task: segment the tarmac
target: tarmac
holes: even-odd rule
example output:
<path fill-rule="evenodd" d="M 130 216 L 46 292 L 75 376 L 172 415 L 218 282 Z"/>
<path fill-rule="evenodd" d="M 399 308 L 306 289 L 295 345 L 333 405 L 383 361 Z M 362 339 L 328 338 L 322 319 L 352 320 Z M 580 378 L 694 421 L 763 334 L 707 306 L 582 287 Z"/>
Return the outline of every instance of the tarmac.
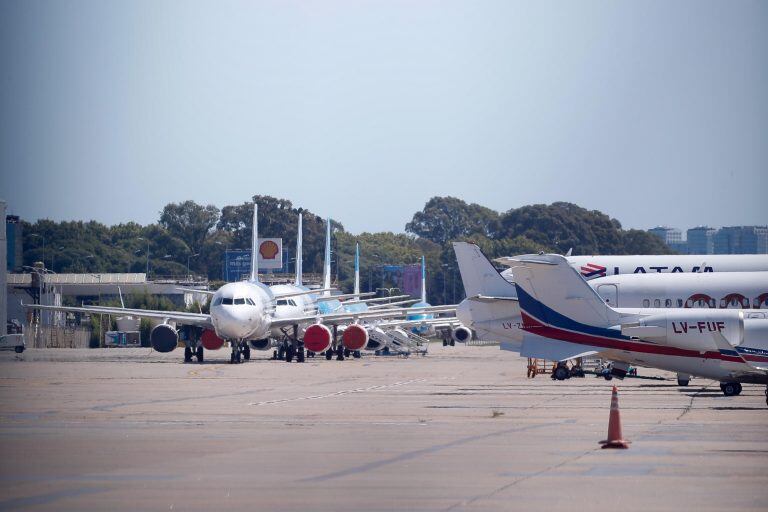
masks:
<path fill-rule="evenodd" d="M 243 365 L 228 365 L 228 352 L 206 353 L 207 362 L 183 364 L 181 351 L 161 355 L 148 349 L 40 350 L 0 354 L 0 510 L 206 510 L 312 511 L 669 510 L 768 510 L 768 415 L 763 386 L 745 385 L 741 397 L 723 397 L 717 382 L 694 378 L 688 387 L 678 387 L 671 374 L 640 368 L 640 376 L 665 376 L 667 380 L 627 379 L 618 383 L 624 437 L 633 442 L 628 450 L 602 450 L 598 443 L 606 437 L 612 383 L 593 376 L 558 382 L 544 376 L 526 379 L 526 360 L 494 347 L 443 347 L 434 343 L 426 357 L 366 357 L 338 362 L 318 358 L 303 364 L 271 361 L 262 352 Z"/>

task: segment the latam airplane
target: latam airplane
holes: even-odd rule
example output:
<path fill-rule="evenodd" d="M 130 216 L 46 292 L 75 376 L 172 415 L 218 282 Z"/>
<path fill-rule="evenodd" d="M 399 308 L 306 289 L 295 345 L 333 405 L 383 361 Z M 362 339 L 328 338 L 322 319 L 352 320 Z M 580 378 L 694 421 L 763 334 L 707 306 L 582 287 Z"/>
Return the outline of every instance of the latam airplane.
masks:
<path fill-rule="evenodd" d="M 502 277 L 474 244 L 453 243 L 468 299 L 458 306 L 457 316 L 473 328 L 479 323 L 501 338 L 523 356 L 560 361 L 595 354 L 614 361 L 614 374 L 622 379 L 630 365 L 646 366 L 719 380 L 724 394 L 729 396 L 741 393 L 741 383 L 768 384 L 768 311 L 643 308 L 611 308 L 585 281 L 562 255 L 536 255 L 507 259 L 516 278 L 514 285 Z M 518 328 L 513 323 L 517 315 L 512 305 L 518 303 L 522 321 L 523 339 L 504 335 Z"/>
<path fill-rule="evenodd" d="M 580 272 L 586 280 L 612 275 L 629 274 L 674 273 L 741 272 L 768 271 L 768 255 L 611 255 L 605 256 L 594 255 L 590 256 L 566 256 L 568 263 Z M 500 258 L 496 260 L 502 263 L 515 258 Z M 511 270 L 505 270 L 504 274 L 507 278 Z"/>
<path fill-rule="evenodd" d="M 360 318 L 390 318 L 408 315 L 409 310 L 400 308 L 388 310 L 353 314 L 342 312 L 320 315 L 300 315 L 293 317 L 275 318 L 276 300 L 298 297 L 318 293 L 314 290 L 298 290 L 280 294 L 276 294 L 258 280 L 257 258 L 252 256 L 250 280 L 225 284 L 213 293 L 209 314 L 172 311 L 164 311 L 91 306 L 75 307 L 22 304 L 27 308 L 72 312 L 126 315 L 163 321 L 150 331 L 150 343 L 157 352 L 171 352 L 178 346 L 179 334 L 174 324 L 180 324 L 189 328 L 190 338 L 185 349 L 185 361 L 190 361 L 194 353 L 199 362 L 203 361 L 203 349 L 218 350 L 228 341 L 231 347 L 230 363 L 237 363 L 250 358 L 250 348 L 248 342 L 252 340 L 257 344 L 266 343 L 274 329 L 312 321 L 317 322 L 305 331 L 305 342 L 311 330 L 316 346 L 330 347 L 333 335 L 323 322 L 356 321 Z M 257 221 L 257 204 L 254 204 L 252 243 L 252 254 L 257 255 L 258 226 Z"/>

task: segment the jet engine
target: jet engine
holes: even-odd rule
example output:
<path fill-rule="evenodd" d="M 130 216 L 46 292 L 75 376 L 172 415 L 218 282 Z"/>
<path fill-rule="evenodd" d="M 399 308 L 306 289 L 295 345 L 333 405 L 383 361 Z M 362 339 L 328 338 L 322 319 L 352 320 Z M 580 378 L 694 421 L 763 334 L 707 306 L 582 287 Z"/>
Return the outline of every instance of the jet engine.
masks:
<path fill-rule="evenodd" d="M 159 324 L 150 331 L 150 341 L 152 348 L 158 352 L 164 353 L 173 351 L 176 347 L 179 339 L 178 333 L 175 328 L 167 324 Z"/>
<path fill-rule="evenodd" d="M 307 350 L 317 353 L 325 351 L 330 347 L 332 339 L 331 331 L 325 325 L 319 324 L 313 324 L 306 329 L 304 336 L 304 345 Z"/>
<path fill-rule="evenodd" d="M 459 325 L 459 326 L 453 329 L 451 333 L 451 337 L 455 342 L 464 343 L 472 339 L 472 334 L 471 330 L 463 325 Z"/>
<path fill-rule="evenodd" d="M 352 324 L 347 326 L 342 335 L 342 342 L 344 347 L 351 351 L 359 351 L 367 345 L 369 338 L 367 330 L 362 326 L 358 324 Z"/>
<path fill-rule="evenodd" d="M 269 350 L 272 346 L 271 340 L 268 338 L 263 339 L 255 340 L 250 340 L 250 345 L 256 350 L 260 350 L 262 351 Z"/>
<path fill-rule="evenodd" d="M 738 346 L 744 339 L 744 321 L 742 312 L 735 310 L 726 310 L 689 309 L 681 311 L 671 311 L 646 317 L 632 324 L 625 324 L 621 326 L 622 334 L 681 349 L 696 350 L 700 352 L 718 350 L 718 341 L 721 345 L 723 337 L 732 346 Z"/>
<path fill-rule="evenodd" d="M 209 329 L 205 329 L 202 334 L 201 338 L 201 342 L 203 346 L 206 350 L 218 350 L 224 345 L 224 340 L 217 336 L 215 332 Z"/>

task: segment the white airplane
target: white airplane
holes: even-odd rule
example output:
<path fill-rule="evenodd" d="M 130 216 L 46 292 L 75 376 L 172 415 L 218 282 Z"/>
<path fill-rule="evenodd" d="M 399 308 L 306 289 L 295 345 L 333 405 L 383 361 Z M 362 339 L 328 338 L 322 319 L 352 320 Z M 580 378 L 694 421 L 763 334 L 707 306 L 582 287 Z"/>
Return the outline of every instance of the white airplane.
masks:
<path fill-rule="evenodd" d="M 258 236 L 257 205 L 254 205 L 252 244 L 251 272 L 249 281 L 227 283 L 211 294 L 210 314 L 90 306 L 76 307 L 23 304 L 26 308 L 73 312 L 125 315 L 158 320 L 162 322 L 150 331 L 150 343 L 157 352 L 170 352 L 176 348 L 180 337 L 174 323 L 190 327 L 191 335 L 185 349 L 185 361 L 189 361 L 194 353 L 200 363 L 204 360 L 203 349 L 218 350 L 228 341 L 231 347 L 230 363 L 237 363 L 250 358 L 249 341 L 253 340 L 255 345 L 263 343 L 269 338 L 273 329 L 305 322 L 309 320 L 317 322 L 306 329 L 305 340 L 311 334 L 317 346 L 329 347 L 332 341 L 332 333 L 322 322 L 357 321 L 360 317 L 387 318 L 408 315 L 408 309 L 352 314 L 343 312 L 309 316 L 303 314 L 292 318 L 288 317 L 277 319 L 274 315 L 277 300 L 318 293 L 316 290 L 299 290 L 276 294 L 258 280 L 257 245 Z"/>
<path fill-rule="evenodd" d="M 453 243 L 468 298 L 457 308 L 457 316 L 473 328 L 479 326 L 495 334 L 523 356 L 560 361 L 595 354 L 614 361 L 613 374 L 622 379 L 630 365 L 646 366 L 719 380 L 724 394 L 728 396 L 740 394 L 742 383 L 768 384 L 768 312 L 751 310 L 655 308 L 611 308 L 585 281 L 562 255 L 536 255 L 507 259 L 515 276 L 515 285 L 503 278 L 474 244 Z M 522 339 L 504 334 L 517 330 L 517 310 L 522 316 Z M 512 306 L 519 303 L 519 309 Z"/>
<path fill-rule="evenodd" d="M 768 255 L 607 255 L 574 256 L 566 255 L 569 264 L 580 272 L 587 280 L 611 275 L 630 274 L 676 273 L 743 272 L 768 271 Z M 507 259 L 515 258 L 500 258 L 496 260 L 504 264 Z M 506 270 L 503 274 L 507 277 L 510 271 Z"/>

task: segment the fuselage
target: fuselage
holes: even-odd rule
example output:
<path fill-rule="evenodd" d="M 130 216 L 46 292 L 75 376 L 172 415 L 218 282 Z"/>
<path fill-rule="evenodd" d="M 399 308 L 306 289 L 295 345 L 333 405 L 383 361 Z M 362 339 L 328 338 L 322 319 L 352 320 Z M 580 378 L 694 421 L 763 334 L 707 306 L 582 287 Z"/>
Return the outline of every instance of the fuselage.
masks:
<path fill-rule="evenodd" d="M 768 255 L 629 255 L 599 256 L 570 256 L 566 258 L 571 266 L 580 272 L 585 279 L 590 279 L 622 274 L 686 273 L 742 272 L 768 271 Z"/>
<path fill-rule="evenodd" d="M 211 320 L 217 335 L 224 340 L 239 341 L 265 338 L 269 335 L 272 315 L 275 311 L 275 303 L 274 296 L 268 287 L 259 282 L 244 282 L 228 283 L 219 288 L 213 296 L 210 309 Z"/>

